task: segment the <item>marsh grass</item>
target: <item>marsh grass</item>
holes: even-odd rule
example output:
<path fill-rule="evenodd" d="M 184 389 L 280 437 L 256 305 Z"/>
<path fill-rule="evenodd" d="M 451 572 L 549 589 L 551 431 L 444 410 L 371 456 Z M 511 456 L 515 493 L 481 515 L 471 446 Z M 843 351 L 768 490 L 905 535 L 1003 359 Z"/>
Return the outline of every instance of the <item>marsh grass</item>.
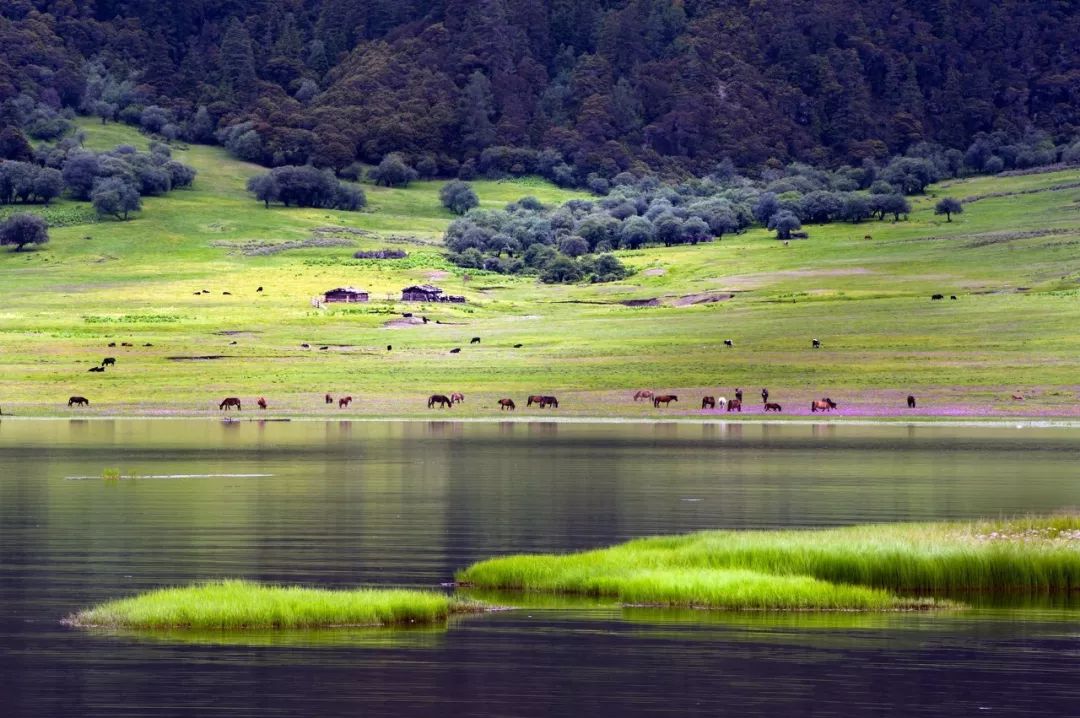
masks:
<path fill-rule="evenodd" d="M 566 555 L 510 556 L 477 563 L 457 574 L 459 583 L 480 588 L 609 596 L 630 604 L 722 608 L 878 610 L 931 607 L 946 599 L 964 594 L 1066 594 L 1080 588 L 1080 516 L 1058 516 L 995 522 L 879 525 L 823 530 L 769 531 L 716 531 L 637 540 L 605 549 Z"/>
<path fill-rule="evenodd" d="M 275 628 L 282 629 L 433 624 L 445 621 L 452 613 L 476 612 L 479 606 L 437 593 L 411 590 L 382 590 L 368 589 L 334 590 L 264 585 L 241 580 L 224 580 L 183 587 L 160 589 L 128 598 L 107 602 L 69 617 L 68 624 L 79 627 L 94 628 L 226 630 Z"/>

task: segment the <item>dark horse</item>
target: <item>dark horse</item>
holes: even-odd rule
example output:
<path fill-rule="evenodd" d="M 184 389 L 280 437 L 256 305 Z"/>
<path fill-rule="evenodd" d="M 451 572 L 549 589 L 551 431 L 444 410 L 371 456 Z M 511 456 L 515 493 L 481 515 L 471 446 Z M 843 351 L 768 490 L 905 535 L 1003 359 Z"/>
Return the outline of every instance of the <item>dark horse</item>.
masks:
<path fill-rule="evenodd" d="M 541 395 L 530 395 L 527 400 L 527 407 L 531 407 L 535 403 L 539 403 L 542 409 L 544 406 L 544 401 L 545 397 Z"/>
<path fill-rule="evenodd" d="M 716 403 L 715 397 L 711 396 L 706 396 L 702 398 L 701 409 L 711 408 L 709 409 L 715 409 Z"/>
<path fill-rule="evenodd" d="M 264 397 L 260 397 L 257 402 L 259 409 L 265 410 L 268 406 Z"/>
<path fill-rule="evenodd" d="M 515 410 L 516 406 L 513 400 L 508 398 L 497 400 L 501 408 L 500 410 Z"/>
<path fill-rule="evenodd" d="M 89 406 L 90 404 L 89 400 L 84 397 L 80 396 L 71 396 L 68 401 L 68 406 L 71 407 L 74 405 L 77 406 Z"/>
<path fill-rule="evenodd" d="M 437 403 L 444 408 L 452 408 L 453 403 L 447 396 L 435 394 L 430 396 L 427 405 L 429 409 L 434 407 Z"/>
<path fill-rule="evenodd" d="M 678 401 L 677 395 L 661 395 L 653 397 L 654 408 L 658 408 L 662 402 L 666 407 L 670 405 L 670 402 L 674 401 Z"/>
<path fill-rule="evenodd" d="M 916 408 L 916 398 L 912 395 L 908 395 L 907 400 L 907 408 Z"/>
<path fill-rule="evenodd" d="M 813 414 L 819 411 L 827 412 L 837 408 L 837 404 L 828 397 L 824 397 L 823 399 L 811 402 L 811 408 Z"/>
<path fill-rule="evenodd" d="M 733 399 L 728 402 L 727 407 L 728 412 L 736 411 L 741 413 L 742 401 L 739 399 Z"/>
<path fill-rule="evenodd" d="M 227 410 L 232 407 L 234 407 L 238 410 L 242 410 L 241 402 L 239 398 L 235 397 L 228 397 L 223 400 L 219 406 L 219 410 Z"/>
<path fill-rule="evenodd" d="M 558 399 L 553 396 L 542 396 L 540 403 L 540 408 L 545 408 L 549 406 L 556 408 L 558 408 L 559 404 Z"/>
<path fill-rule="evenodd" d="M 326 393 L 324 399 L 326 404 L 333 404 L 334 400 L 332 396 L 328 393 Z"/>
<path fill-rule="evenodd" d="M 103 367 L 110 366 L 114 366 L 116 363 L 116 359 L 113 357 L 107 357 L 102 360 L 101 366 Z"/>
<path fill-rule="evenodd" d="M 782 406 L 777 403 L 770 403 L 766 402 L 764 405 L 764 411 L 766 412 L 773 411 L 782 413 Z"/>
<path fill-rule="evenodd" d="M 338 402 L 339 409 L 346 408 L 350 405 L 353 399 L 351 396 L 340 398 Z"/>

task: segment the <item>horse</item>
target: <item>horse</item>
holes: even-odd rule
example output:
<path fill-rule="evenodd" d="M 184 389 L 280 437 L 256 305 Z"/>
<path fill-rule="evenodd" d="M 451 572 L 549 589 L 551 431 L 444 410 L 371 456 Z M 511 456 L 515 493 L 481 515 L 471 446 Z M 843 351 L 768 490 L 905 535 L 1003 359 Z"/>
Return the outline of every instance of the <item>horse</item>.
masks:
<path fill-rule="evenodd" d="M 737 411 L 741 413 L 742 402 L 738 399 L 734 399 L 727 403 L 727 412 Z"/>
<path fill-rule="evenodd" d="M 522 348 L 523 346 L 523 344 L 519 343 L 514 345 L 513 344 L 513 348 Z"/>
<path fill-rule="evenodd" d="M 837 408 L 837 404 L 827 397 L 820 400 L 812 401 L 811 406 L 812 413 L 815 413 L 819 411 L 826 412 L 830 412 L 832 409 Z"/>
<path fill-rule="evenodd" d="M 703 409 L 709 408 L 711 409 L 715 409 L 716 401 L 714 397 L 710 396 L 706 396 L 702 398 L 701 407 Z"/>
<path fill-rule="evenodd" d="M 324 398 L 324 402 L 329 405 L 334 403 L 334 398 L 328 393 L 326 393 Z"/>
<path fill-rule="evenodd" d="M 102 360 L 101 366 L 103 367 L 110 366 L 114 366 L 116 363 L 116 359 L 113 357 L 107 357 Z"/>
<path fill-rule="evenodd" d="M 678 401 L 677 395 L 659 395 L 653 397 L 654 408 L 658 408 L 662 402 L 667 408 L 672 401 Z"/>
<path fill-rule="evenodd" d="M 347 396 L 339 399 L 338 403 L 339 409 L 347 408 L 350 405 L 353 398 L 351 396 Z"/>
<path fill-rule="evenodd" d="M 722 411 L 725 411 L 728 401 L 725 396 L 721 396 L 717 398 L 717 408 Z"/>
<path fill-rule="evenodd" d="M 117 346 L 116 342 L 110 342 L 107 346 L 110 348 L 114 348 Z"/>
<path fill-rule="evenodd" d="M 866 240 L 872 240 L 872 236 L 870 234 L 866 234 L 863 239 Z"/>
<path fill-rule="evenodd" d="M 764 408 L 765 412 L 774 411 L 782 414 L 782 406 L 777 403 L 768 403 L 768 402 L 764 404 Z"/>
<path fill-rule="evenodd" d="M 538 403 L 543 409 L 545 397 L 540 395 L 530 395 L 527 400 L 527 407 L 531 407 L 534 403 Z"/>
<path fill-rule="evenodd" d="M 450 399 L 452 403 L 458 403 L 463 402 L 465 397 L 462 393 L 458 392 L 454 392 L 450 395 Z"/>
<path fill-rule="evenodd" d="M 306 343 L 302 343 L 300 346 L 302 347 L 300 348 L 308 349 L 310 348 L 310 344 Z"/>
<path fill-rule="evenodd" d="M 916 408 L 916 398 L 912 395 L 907 395 L 907 408 Z"/>
<path fill-rule="evenodd" d="M 761 391 L 761 395 L 763 403 L 768 403 L 769 394 L 768 389 L 763 387 Z"/>
<path fill-rule="evenodd" d="M 105 372 L 105 368 L 102 366 L 96 366 L 88 369 L 89 372 Z"/>
<path fill-rule="evenodd" d="M 447 396 L 435 394 L 430 396 L 427 405 L 429 409 L 438 404 L 444 408 L 452 408 L 453 403 Z"/>
<path fill-rule="evenodd" d="M 957 300 L 957 296 L 955 295 L 950 295 L 950 300 Z"/>
<path fill-rule="evenodd" d="M 68 401 L 68 407 L 77 406 L 89 406 L 90 404 L 89 400 L 84 397 L 80 396 L 71 396 Z"/>
<path fill-rule="evenodd" d="M 743 393 L 741 389 L 742 388 L 737 388 L 735 392 L 735 400 L 741 403 L 743 399 Z"/>
<path fill-rule="evenodd" d="M 461 348 L 457 347 L 450 350 L 449 353 L 453 354 L 457 354 L 461 352 Z"/>
<path fill-rule="evenodd" d="M 477 344 L 481 343 L 481 338 L 479 337 L 474 337 L 470 340 L 470 344 Z"/>
<path fill-rule="evenodd" d="M 261 286 L 259 286 L 256 291 L 256 292 L 260 293 L 264 291 L 262 290 L 265 289 Z"/>
<path fill-rule="evenodd" d="M 239 398 L 233 397 L 228 397 L 223 400 L 219 406 L 219 410 L 227 410 L 232 407 L 236 407 L 237 410 L 242 410 L 241 402 Z"/>
<path fill-rule="evenodd" d="M 931 296 L 932 301 L 933 300 L 943 300 L 945 295 L 941 294 L 935 294 Z"/>
<path fill-rule="evenodd" d="M 257 402 L 258 408 L 263 410 L 267 409 L 267 403 L 264 397 L 260 397 Z"/>
<path fill-rule="evenodd" d="M 556 397 L 552 396 L 542 396 L 540 404 L 540 408 L 545 408 L 550 406 L 558 409 L 559 403 Z"/>
<path fill-rule="evenodd" d="M 386 350 L 389 351 L 387 352 L 392 351 L 392 345 L 387 345 Z"/>
<path fill-rule="evenodd" d="M 642 399 L 651 399 L 655 394 L 650 390 L 638 390 L 634 396 L 634 401 L 636 402 Z"/>
<path fill-rule="evenodd" d="M 508 398 L 504 398 L 497 401 L 501 408 L 500 410 L 515 410 L 516 406 L 513 400 Z"/>

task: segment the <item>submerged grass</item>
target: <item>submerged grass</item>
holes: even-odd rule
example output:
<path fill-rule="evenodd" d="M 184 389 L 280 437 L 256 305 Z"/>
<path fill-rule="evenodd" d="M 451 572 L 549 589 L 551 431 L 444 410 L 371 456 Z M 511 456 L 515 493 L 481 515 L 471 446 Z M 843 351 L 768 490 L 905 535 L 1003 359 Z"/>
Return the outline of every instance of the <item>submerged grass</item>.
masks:
<path fill-rule="evenodd" d="M 333 590 L 262 585 L 242 580 L 225 580 L 184 587 L 160 589 L 129 598 L 111 601 L 73 615 L 67 620 L 72 626 L 85 627 L 149 629 L 176 628 L 211 630 L 274 628 L 306 628 L 340 626 L 383 626 L 409 624 L 431 624 L 443 621 L 451 614 L 478 610 L 476 606 L 441 594 L 411 590 L 377 590 L 371 589 Z"/>
<path fill-rule="evenodd" d="M 973 592 L 993 594 L 1057 594 L 1080 590 L 1080 516 L 1059 516 L 995 522 L 877 525 L 825 530 L 769 531 L 710 531 L 681 536 L 640 539 L 605 549 L 566 555 L 509 556 L 477 563 L 457 574 L 458 583 L 475 587 L 616 597 L 625 603 L 723 608 L 797 609 L 802 608 L 871 610 L 929 607 L 941 599 Z M 931 596 L 935 599 L 904 598 L 900 595 Z"/>

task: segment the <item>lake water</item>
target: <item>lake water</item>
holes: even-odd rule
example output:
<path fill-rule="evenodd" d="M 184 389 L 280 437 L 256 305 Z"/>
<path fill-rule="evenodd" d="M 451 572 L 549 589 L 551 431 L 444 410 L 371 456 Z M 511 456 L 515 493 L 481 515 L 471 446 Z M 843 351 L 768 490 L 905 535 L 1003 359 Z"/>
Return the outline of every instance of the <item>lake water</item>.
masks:
<path fill-rule="evenodd" d="M 953 715 L 1080 715 L 1080 607 L 1075 599 L 1026 608 L 993 607 L 942 615 L 759 615 L 594 608 L 556 600 L 547 608 L 460 619 L 440 629 L 147 636 L 84 632 L 60 626 L 61 617 L 93 603 L 155 587 L 224 576 L 328 586 L 389 585 L 436 587 L 472 561 L 506 553 L 584 549 L 644 535 L 705 529 L 831 526 L 862 522 L 988 517 L 1080 508 L 1080 430 L 906 426 L 483 423 L 221 423 L 202 421 L 1 421 L 0 426 L 0 716 L 348 716 Z"/>

